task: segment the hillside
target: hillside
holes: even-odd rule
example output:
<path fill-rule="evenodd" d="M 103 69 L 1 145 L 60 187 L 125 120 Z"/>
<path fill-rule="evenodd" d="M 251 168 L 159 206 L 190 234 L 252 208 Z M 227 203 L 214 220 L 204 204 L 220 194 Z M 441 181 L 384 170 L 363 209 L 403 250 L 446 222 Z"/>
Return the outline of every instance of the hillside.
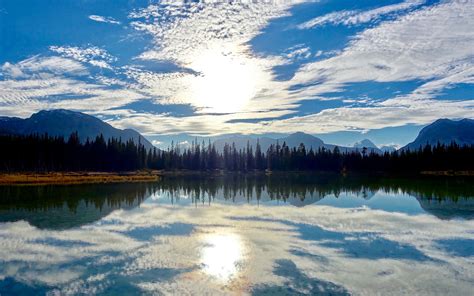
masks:
<path fill-rule="evenodd" d="M 401 149 L 411 149 L 409 150 L 417 149 L 428 144 L 432 145 L 436 145 L 438 142 L 442 144 L 448 144 L 455 142 L 460 145 L 474 145 L 474 120 L 470 119 L 463 119 L 458 121 L 446 119 L 440 119 L 423 128 L 415 140 Z"/>
<path fill-rule="evenodd" d="M 87 138 L 92 139 L 101 134 L 107 139 L 112 138 L 121 138 L 123 142 L 131 139 L 136 143 L 140 142 L 148 149 L 153 148 L 152 144 L 138 132 L 132 129 L 126 129 L 122 130 L 113 127 L 109 124 L 93 116 L 78 112 L 61 109 L 55 110 L 44 110 L 34 114 L 31 117 L 24 119 L 13 117 L 0 117 L 0 134 L 16 134 L 20 135 L 41 134 L 47 134 L 51 136 L 62 136 L 67 138 L 72 133 L 77 131 L 81 141 L 85 141 Z"/>

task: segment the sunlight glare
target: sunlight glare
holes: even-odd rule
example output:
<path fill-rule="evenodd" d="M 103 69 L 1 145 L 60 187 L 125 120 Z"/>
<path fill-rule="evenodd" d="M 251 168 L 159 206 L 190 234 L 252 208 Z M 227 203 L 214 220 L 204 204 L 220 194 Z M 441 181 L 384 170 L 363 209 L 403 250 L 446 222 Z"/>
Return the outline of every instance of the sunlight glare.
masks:
<path fill-rule="evenodd" d="M 223 281 L 227 281 L 238 273 L 240 263 L 243 258 L 243 245 L 240 237 L 235 234 L 214 234 L 207 236 L 204 240 L 206 245 L 203 249 L 201 255 L 201 261 L 204 266 L 204 272 Z"/>
<path fill-rule="evenodd" d="M 257 66 L 253 64 L 251 60 L 244 57 L 227 55 L 221 52 L 210 50 L 197 57 L 191 66 L 195 70 L 201 73 L 192 83 L 192 96 L 195 105 L 203 107 L 205 112 L 224 113 L 240 112 L 255 95 L 259 70 Z"/>

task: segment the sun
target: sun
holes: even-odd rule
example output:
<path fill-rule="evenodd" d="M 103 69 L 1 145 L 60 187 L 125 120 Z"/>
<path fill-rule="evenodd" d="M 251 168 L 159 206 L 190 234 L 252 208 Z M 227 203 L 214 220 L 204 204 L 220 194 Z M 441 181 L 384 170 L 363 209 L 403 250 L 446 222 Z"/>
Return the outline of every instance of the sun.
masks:
<path fill-rule="evenodd" d="M 251 59 L 239 55 L 225 54 L 217 50 L 209 50 L 195 58 L 190 67 L 200 74 L 192 81 L 191 93 L 193 104 L 201 108 L 203 112 L 210 113 L 232 113 L 242 111 L 253 97 L 255 96 L 259 71 L 257 65 L 253 64 Z"/>

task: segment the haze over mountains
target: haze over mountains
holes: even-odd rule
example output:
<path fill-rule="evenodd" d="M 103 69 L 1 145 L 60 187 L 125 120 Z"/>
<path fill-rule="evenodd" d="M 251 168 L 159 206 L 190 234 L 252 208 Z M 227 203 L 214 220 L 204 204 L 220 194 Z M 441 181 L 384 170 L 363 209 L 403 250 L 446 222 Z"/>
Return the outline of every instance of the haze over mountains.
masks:
<path fill-rule="evenodd" d="M 107 123 L 93 116 L 78 112 L 60 109 L 58 110 L 41 111 L 26 119 L 11 117 L 0 117 L 0 134 L 13 134 L 22 135 L 47 133 L 53 136 L 63 136 L 67 138 L 72 133 L 77 131 L 81 140 L 84 141 L 88 138 L 92 139 L 101 134 L 106 138 L 120 138 L 124 141 L 131 139 L 136 143 L 140 142 L 148 149 L 154 147 L 148 140 L 136 131 L 132 129 L 121 130 L 113 127 Z M 449 144 L 453 141 L 461 145 L 474 145 L 474 119 L 465 119 L 457 121 L 446 119 L 440 119 L 423 128 L 416 139 L 401 149 L 416 149 L 427 144 L 435 145 L 439 142 L 443 144 Z M 303 143 L 307 149 L 317 150 L 321 148 L 333 150 L 336 145 L 326 143 L 318 137 L 301 132 L 297 132 L 285 137 L 276 138 L 240 135 L 221 138 L 213 141 L 218 151 L 222 151 L 226 143 L 230 145 L 235 144 L 237 150 L 246 148 L 248 144 L 254 148 L 259 141 L 262 151 L 267 151 L 270 145 L 279 143 L 280 145 L 284 143 L 291 148 L 296 147 Z M 395 146 L 387 146 L 377 147 L 370 139 L 365 139 L 356 143 L 351 147 L 338 146 L 341 152 L 361 151 L 365 147 L 367 151 L 377 153 L 392 152 L 396 150 Z M 198 142 L 205 139 L 199 137 Z"/>

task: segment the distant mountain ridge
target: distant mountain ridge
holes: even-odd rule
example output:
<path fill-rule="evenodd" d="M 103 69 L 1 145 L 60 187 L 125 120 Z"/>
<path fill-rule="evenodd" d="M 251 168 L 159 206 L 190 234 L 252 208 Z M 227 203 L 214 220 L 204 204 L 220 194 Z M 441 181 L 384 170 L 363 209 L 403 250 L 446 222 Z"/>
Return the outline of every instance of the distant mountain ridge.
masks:
<path fill-rule="evenodd" d="M 107 139 L 112 138 L 121 138 L 123 142 L 131 139 L 136 143 L 140 143 L 144 145 L 146 149 L 154 148 L 152 144 L 138 132 L 132 129 L 126 129 L 122 130 L 113 127 L 109 124 L 93 116 L 84 113 L 60 109 L 53 110 L 44 110 L 34 114 L 30 117 L 25 119 L 13 117 L 0 117 L 0 134 L 15 134 L 19 135 L 42 134 L 47 134 L 53 136 L 69 137 L 72 133 L 77 131 L 80 139 L 84 141 L 88 138 L 93 139 L 101 134 Z"/>
<path fill-rule="evenodd" d="M 266 152 L 270 146 L 278 144 L 282 146 L 284 142 L 290 148 L 298 147 L 302 142 L 307 150 L 311 149 L 316 150 L 323 148 L 328 149 L 332 151 L 336 146 L 338 146 L 341 152 L 347 152 L 356 151 L 357 149 L 352 147 L 348 147 L 324 143 L 324 141 L 319 138 L 312 135 L 301 132 L 297 132 L 284 137 L 276 139 L 267 137 L 263 137 L 239 136 L 234 136 L 227 138 L 222 138 L 214 141 L 213 143 L 218 151 L 222 151 L 226 143 L 230 145 L 235 144 L 237 150 L 245 149 L 248 143 L 254 150 L 258 141 L 263 152 Z"/>
<path fill-rule="evenodd" d="M 392 147 L 384 146 L 384 150 L 378 147 L 371 141 L 367 139 L 357 142 L 351 147 L 332 144 L 328 144 L 319 138 L 315 136 L 301 132 L 296 132 L 288 136 L 276 139 L 267 137 L 260 137 L 244 136 L 242 135 L 219 139 L 213 142 L 218 151 L 222 151 L 226 143 L 230 145 L 235 144 L 237 150 L 244 149 L 246 148 L 248 142 L 251 147 L 256 148 L 257 139 L 263 152 L 267 151 L 270 145 L 280 144 L 281 146 L 284 142 L 290 148 L 298 147 L 302 142 L 307 150 L 311 149 L 316 150 L 323 148 L 333 151 L 336 146 L 338 147 L 341 153 L 348 152 L 354 152 L 358 151 L 362 153 L 363 147 L 367 148 L 367 153 L 375 153 L 382 154 L 386 151 L 392 152 L 396 150 Z"/>
<path fill-rule="evenodd" d="M 425 146 L 428 144 L 433 146 L 439 143 L 448 145 L 455 141 L 459 145 L 474 145 L 474 120 L 465 118 L 461 120 L 440 119 L 423 128 L 415 140 L 402 148 L 405 149 L 415 150 Z"/>
<path fill-rule="evenodd" d="M 0 117 L 0 134 L 13 134 L 22 135 L 47 133 L 52 136 L 62 136 L 67 138 L 72 133 L 77 131 L 81 140 L 84 141 L 88 138 L 92 139 L 101 134 L 107 139 L 112 138 L 121 138 L 123 142 L 131 139 L 136 143 L 140 142 L 148 149 L 155 147 L 145 138 L 134 129 L 118 129 L 103 121 L 93 116 L 79 112 L 62 109 L 44 110 L 34 114 L 25 119 L 14 117 Z M 385 152 L 392 152 L 397 150 L 395 145 L 377 147 L 369 138 L 355 143 L 352 147 L 341 146 L 326 143 L 318 137 L 301 132 L 297 132 L 277 139 L 264 136 L 260 137 L 240 135 L 217 139 L 213 141 L 218 151 L 222 151 L 226 143 L 230 145 L 235 144 L 237 150 L 245 149 L 248 143 L 255 149 L 258 140 L 262 151 L 266 152 L 271 145 L 286 143 L 287 147 L 294 148 L 303 143 L 307 149 L 317 150 L 321 148 L 332 150 L 337 146 L 342 153 L 360 151 L 366 147 L 367 151 L 381 154 Z M 402 148 L 412 150 L 419 149 L 427 144 L 434 145 L 438 143 L 447 144 L 454 142 L 460 145 L 474 145 L 474 119 L 468 119 L 457 120 L 440 119 L 422 129 L 416 139 Z"/>
<path fill-rule="evenodd" d="M 267 137 L 235 136 L 227 138 L 222 138 L 214 141 L 216 148 L 221 151 L 226 143 L 230 145 L 234 143 L 237 149 L 245 149 L 247 142 L 254 148 L 258 138 L 262 151 L 266 151 L 270 145 L 279 143 L 281 145 L 284 143 L 291 148 L 296 147 L 303 143 L 307 149 L 313 148 L 313 150 L 324 148 L 331 150 L 338 146 L 341 152 L 347 152 L 362 151 L 362 149 L 367 148 L 368 153 L 375 153 L 382 154 L 386 152 L 390 153 L 398 150 L 396 145 L 386 145 L 378 148 L 371 140 L 367 139 L 357 142 L 351 147 L 342 146 L 324 143 L 320 138 L 302 132 L 298 132 L 285 137 L 275 139 Z M 413 150 L 425 146 L 426 144 L 435 145 L 439 142 L 447 145 L 454 142 L 460 145 L 474 145 L 474 119 L 465 119 L 460 120 L 440 119 L 427 126 L 422 129 L 416 139 L 411 143 L 399 149 L 409 149 Z"/>

